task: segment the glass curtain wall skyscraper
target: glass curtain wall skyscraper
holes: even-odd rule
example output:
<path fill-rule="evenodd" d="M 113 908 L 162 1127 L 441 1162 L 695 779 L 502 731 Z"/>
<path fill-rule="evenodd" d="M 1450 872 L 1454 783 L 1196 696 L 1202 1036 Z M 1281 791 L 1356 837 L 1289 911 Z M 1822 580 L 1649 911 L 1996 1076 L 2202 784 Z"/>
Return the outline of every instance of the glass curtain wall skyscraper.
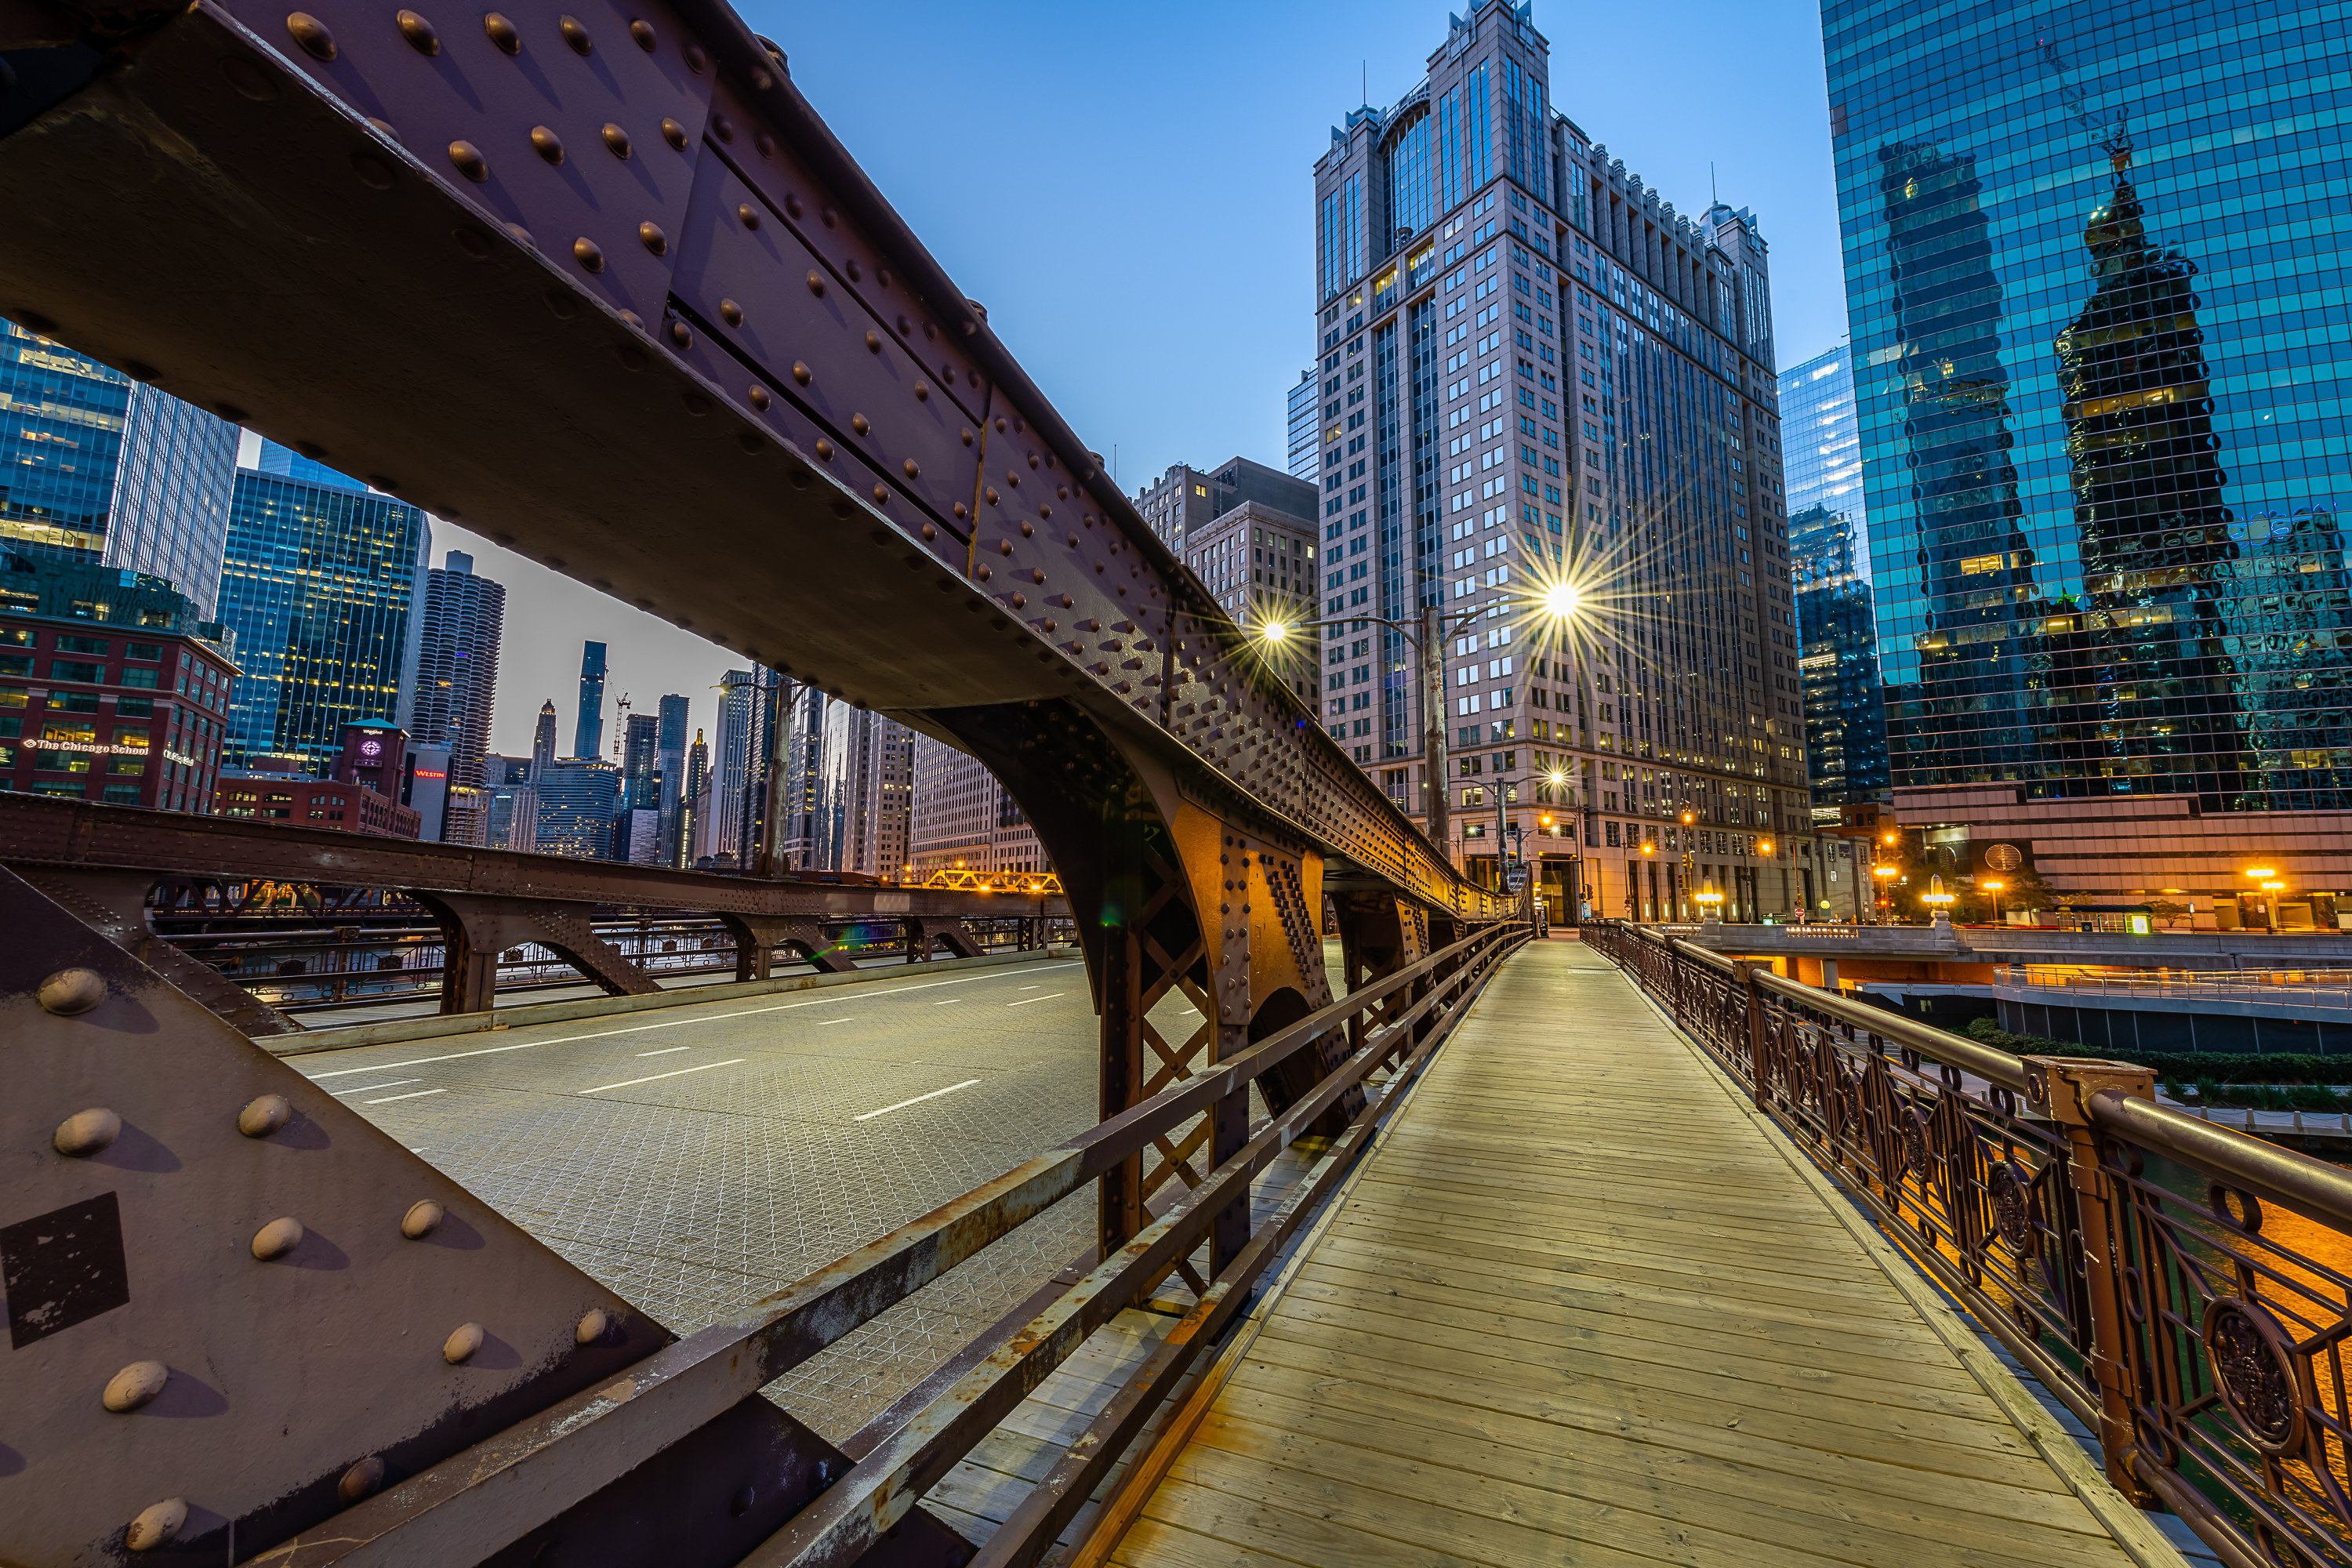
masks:
<path fill-rule="evenodd" d="M 241 766 L 262 755 L 292 760 L 316 773 L 339 752 L 344 724 L 383 721 L 398 710 L 428 529 L 423 511 L 265 442 L 262 468 L 238 471 L 218 605 L 219 617 L 234 635 L 240 674 L 232 703 L 227 762 Z M 297 464 L 306 464 L 326 478 L 294 476 Z"/>
<path fill-rule="evenodd" d="M 406 727 L 416 744 L 449 748 L 448 805 L 442 837 L 448 842 L 478 846 L 488 845 L 487 787 L 494 782 L 486 776 L 487 750 L 496 693 L 505 603 L 505 586 L 472 573 L 472 556 L 451 550 L 443 567 L 429 570 L 416 644 L 417 656 Z"/>
<path fill-rule="evenodd" d="M 2340 518 L 2352 440 L 2346 390 L 2352 353 L 2344 295 L 2347 38 L 2338 17 L 2263 0 L 2150 10 L 2101 0 L 2048 7 L 2005 0 L 1973 11 L 1966 32 L 1915 26 L 1928 11 L 1918 0 L 1829 0 L 1822 12 L 1897 808 L 1926 821 L 1937 789 L 2005 787 L 2021 803 L 2181 796 L 2184 816 L 2352 807 L 2352 616 Z"/>
<path fill-rule="evenodd" d="M 1727 917 L 1807 902 L 1801 835 L 1810 828 L 1796 634 L 1785 549 L 1768 251 L 1753 215 L 1721 205 L 1686 216 L 1549 105 L 1549 45 L 1528 5 L 1491 0 L 1452 20 L 1423 79 L 1391 108 L 1351 110 L 1316 166 L 1323 721 L 1409 813 L 1446 788 L 1459 835 L 1452 852 L 1491 866 L 1498 826 L 1519 833 L 1555 915 L 1679 912 L 1706 882 L 1725 891 Z M 1381 621 L 1413 622 L 1428 604 L 1478 614 L 1446 640 L 1443 721 L 1455 749 L 1447 779 L 1422 778 L 1423 701 L 1412 645 Z M 1563 579 L 1579 586 L 1586 605 L 1564 635 L 1537 629 L 1523 612 L 1535 594 Z"/>
<path fill-rule="evenodd" d="M 20 552 L 94 561 L 168 581 L 208 618 L 215 616 L 236 468 L 237 426 L 10 322 L 0 321 L 0 542 Z"/>
<path fill-rule="evenodd" d="M 1780 386 L 1786 461 L 1790 563 L 1801 647 L 1800 661 L 1807 748 L 1816 821 L 1839 822 L 1842 806 L 1883 801 L 1889 790 L 1884 708 L 1868 566 L 1866 521 L 1850 352 L 1843 346 L 1782 373 Z"/>

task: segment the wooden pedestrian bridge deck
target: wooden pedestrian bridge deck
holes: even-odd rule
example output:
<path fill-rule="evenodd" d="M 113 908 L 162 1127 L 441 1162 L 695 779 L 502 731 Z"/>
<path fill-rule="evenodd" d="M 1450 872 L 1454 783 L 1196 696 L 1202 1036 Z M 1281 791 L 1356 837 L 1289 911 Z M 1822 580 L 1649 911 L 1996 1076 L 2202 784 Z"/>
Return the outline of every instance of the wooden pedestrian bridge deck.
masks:
<path fill-rule="evenodd" d="M 1857 1211 L 1612 967 L 1578 942 L 1537 942 L 1508 962 L 1212 1371 L 1065 1543 L 1086 1542 L 1063 1561 L 1149 1568 L 1267 1565 L 1811 1564 L 2179 1564 L 2180 1555 Z M 1085 1412 L 1090 1379 L 1074 1363 L 1039 1395 Z M 966 1468 L 957 1521 L 975 1539 L 987 1532 Z"/>

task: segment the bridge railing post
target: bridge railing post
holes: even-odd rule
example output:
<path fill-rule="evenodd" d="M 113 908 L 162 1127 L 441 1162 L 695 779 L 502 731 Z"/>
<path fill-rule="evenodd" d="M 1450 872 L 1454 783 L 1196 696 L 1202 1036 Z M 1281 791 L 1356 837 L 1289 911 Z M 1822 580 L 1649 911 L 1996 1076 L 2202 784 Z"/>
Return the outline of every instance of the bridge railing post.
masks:
<path fill-rule="evenodd" d="M 1739 983 L 1744 994 L 1753 1101 L 1760 1109 L 1765 1107 L 1768 1097 L 1768 1024 L 1762 993 L 1754 976 L 1759 961 L 1744 961 L 1739 963 Z"/>
<path fill-rule="evenodd" d="M 2159 1405 L 2156 1391 L 2140 1387 L 2146 1373 L 2134 1351 L 2138 1339 L 2129 1318 L 2126 1244 L 2120 1205 L 2102 1158 L 2104 1137 L 2093 1125 L 2089 1102 L 2094 1094 L 2111 1089 L 2141 1100 L 2153 1100 L 2154 1074 L 2147 1068 L 2108 1061 L 2028 1057 L 2027 1099 L 2064 1130 L 2069 1164 L 2068 1185 L 2075 1213 L 2092 1333 L 2088 1369 L 2099 1398 L 2099 1436 L 2106 1476 L 2118 1491 L 2142 1509 L 2158 1507 L 2158 1500 L 2136 1472 L 2133 1459 L 2139 1442 L 2136 1406 Z"/>

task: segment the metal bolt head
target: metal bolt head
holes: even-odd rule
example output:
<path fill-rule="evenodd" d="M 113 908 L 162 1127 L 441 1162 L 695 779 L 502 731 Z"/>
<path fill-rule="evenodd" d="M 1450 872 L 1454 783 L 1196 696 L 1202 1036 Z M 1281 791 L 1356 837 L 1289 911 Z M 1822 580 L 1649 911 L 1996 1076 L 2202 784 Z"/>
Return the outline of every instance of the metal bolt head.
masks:
<path fill-rule="evenodd" d="M 486 1339 L 486 1331 L 479 1323 L 467 1322 L 454 1330 L 445 1342 L 443 1352 L 446 1363 L 453 1365 L 463 1364 L 480 1349 Z"/>
<path fill-rule="evenodd" d="M 561 17 L 559 29 L 566 43 L 576 54 L 585 57 L 592 53 L 593 44 L 583 26 L 573 16 L 567 15 Z"/>
<path fill-rule="evenodd" d="M 614 155 L 624 160 L 629 159 L 631 152 L 631 143 L 625 132 L 616 124 L 608 122 L 603 127 L 601 134 L 605 144 Z"/>
<path fill-rule="evenodd" d="M 499 13 L 490 12 L 484 16 L 484 26 L 486 34 L 498 48 L 510 56 L 518 56 L 522 46 L 519 32 L 511 21 Z"/>
<path fill-rule="evenodd" d="M 126 1532 L 125 1545 L 131 1552 L 148 1552 L 166 1544 L 175 1538 L 187 1521 L 188 1507 L 184 1500 L 174 1498 L 155 1503 L 141 1512 L 131 1523 Z"/>
<path fill-rule="evenodd" d="M 356 1462 L 346 1470 L 339 1481 L 337 1489 L 339 1497 L 346 1504 L 359 1502 L 382 1488 L 386 1473 L 385 1462 L 378 1456 L 369 1456 Z"/>
<path fill-rule="evenodd" d="M 583 1347 L 604 1342 L 613 1332 L 616 1323 L 614 1316 L 602 1308 L 592 1309 L 583 1316 L 576 1326 L 575 1336 L 576 1342 Z"/>
<path fill-rule="evenodd" d="M 440 1204 L 429 1199 L 417 1201 L 405 1213 L 400 1226 L 402 1235 L 409 1240 L 422 1239 L 439 1227 L 446 1216 L 446 1211 Z"/>
<path fill-rule="evenodd" d="M 685 151 L 688 144 L 688 137 L 684 127 L 676 119 L 665 118 L 661 122 L 661 130 L 665 140 L 677 150 Z"/>
<path fill-rule="evenodd" d="M 282 1216 L 268 1223 L 256 1233 L 251 1243 L 251 1254 L 257 1260 L 268 1261 L 287 1255 L 299 1246 L 305 1234 L 304 1228 L 299 1221 L 289 1216 Z"/>
<path fill-rule="evenodd" d="M 102 1406 L 111 1413 L 126 1413 L 136 1410 L 151 1402 L 162 1393 L 170 1377 L 169 1368 L 162 1361 L 147 1360 L 131 1363 L 120 1370 L 107 1384 L 102 1394 Z"/>
<path fill-rule="evenodd" d="M 120 1136 L 123 1125 L 118 1114 L 105 1108 L 92 1108 L 77 1113 L 61 1122 L 53 1134 L 52 1145 L 58 1153 L 69 1158 L 84 1158 L 96 1154 L 109 1146 Z"/>
<path fill-rule="evenodd" d="M 403 37 L 420 52 L 429 57 L 437 56 L 441 49 L 437 35 L 428 21 L 415 10 L 404 9 L 396 13 L 395 23 Z"/>
<path fill-rule="evenodd" d="M 36 995 L 39 1005 L 52 1015 L 68 1016 L 89 1012 L 105 999 L 109 990 L 105 979 L 93 970 L 77 967 L 54 972 L 42 982 Z"/>
<path fill-rule="evenodd" d="M 293 1110 L 289 1101 L 284 1096 L 266 1093 L 250 1101 L 240 1110 L 237 1121 L 238 1131 L 249 1138 L 264 1137 L 284 1126 L 291 1120 Z"/>
<path fill-rule="evenodd" d="M 534 127 L 529 136 L 534 149 L 549 165 L 559 165 L 563 162 L 564 151 L 559 136 L 551 129 L 543 125 Z"/>
<path fill-rule="evenodd" d="M 289 35 L 304 51 L 323 63 L 332 62 L 337 57 L 337 47 L 331 34 L 319 19 L 305 12 L 296 11 L 287 17 L 287 26 Z"/>

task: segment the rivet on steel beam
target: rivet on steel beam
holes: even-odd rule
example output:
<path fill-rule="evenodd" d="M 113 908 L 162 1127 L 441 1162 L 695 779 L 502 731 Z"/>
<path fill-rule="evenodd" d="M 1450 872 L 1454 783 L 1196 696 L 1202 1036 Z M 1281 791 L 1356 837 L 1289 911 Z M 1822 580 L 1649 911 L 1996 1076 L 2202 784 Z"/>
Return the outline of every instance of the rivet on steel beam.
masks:
<path fill-rule="evenodd" d="M 968 510 L 962 502 L 959 501 L 953 504 L 953 515 L 960 521 L 965 520 L 968 515 Z"/>
<path fill-rule="evenodd" d="M 699 417 L 709 415 L 714 406 L 708 396 L 698 392 L 689 391 L 682 395 L 682 405 L 690 415 Z"/>
<path fill-rule="evenodd" d="M 488 260 L 495 247 L 488 237 L 477 229 L 468 227 L 452 230 L 453 237 L 462 250 L 477 260 Z"/>
<path fill-rule="evenodd" d="M 1003 417 L 998 416 L 994 422 L 994 429 L 1001 434 L 1005 432 L 1007 427 L 1006 422 Z"/>
<path fill-rule="evenodd" d="M 646 220 L 638 226 L 638 237 L 645 247 L 652 255 L 660 256 L 666 254 L 668 242 L 663 230 L 656 224 Z"/>
<path fill-rule="evenodd" d="M 122 1126 L 121 1116 L 108 1108 L 92 1108 L 74 1114 L 60 1123 L 53 1132 L 52 1146 L 59 1154 L 71 1158 L 85 1158 L 103 1151 L 120 1137 Z"/>
<path fill-rule="evenodd" d="M 256 101 L 272 101 L 278 96 L 278 86 L 273 75 L 256 63 L 241 57 L 231 57 L 221 63 L 221 73 L 239 93 Z"/>
<path fill-rule="evenodd" d="M 1021 523 L 1020 531 L 1024 538 L 1034 536 L 1034 531 L 1033 526 L 1025 521 Z"/>
<path fill-rule="evenodd" d="M 836 226 L 838 216 L 835 209 L 828 205 L 820 208 L 820 220 L 825 227 L 830 228 Z"/>
<path fill-rule="evenodd" d="M 929 542 L 935 540 L 937 536 L 937 531 L 933 525 L 927 522 L 921 525 L 920 536 L 924 541 Z"/>
<path fill-rule="evenodd" d="M 734 138 L 734 129 L 730 121 L 724 114 L 714 114 L 709 121 L 712 132 L 722 143 L 731 143 Z"/>
<path fill-rule="evenodd" d="M 814 374 L 804 362 L 795 361 L 793 366 L 791 373 L 795 382 L 804 386 L 810 384 Z"/>
<path fill-rule="evenodd" d="M 337 47 L 331 32 L 319 19 L 306 12 L 298 11 L 288 15 L 286 25 L 289 35 L 304 51 L 321 62 L 332 62 L 338 56 Z"/>
<path fill-rule="evenodd" d="M 771 406 L 772 399 L 768 390 L 762 385 L 755 384 L 749 388 L 748 398 L 756 410 L 764 412 Z"/>
<path fill-rule="evenodd" d="M 511 21 L 499 12 L 489 12 L 484 17 L 485 33 L 497 47 L 510 56 L 519 55 L 522 47 L 520 33 Z"/>
<path fill-rule="evenodd" d="M 856 434 L 862 436 L 868 434 L 872 428 L 870 423 L 862 413 L 853 414 L 851 424 Z"/>
<path fill-rule="evenodd" d="M 739 444 L 747 453 L 755 455 L 766 449 L 766 442 L 759 436 L 748 431 L 738 433 L 737 440 Z"/>
<path fill-rule="evenodd" d="M 784 199 L 784 206 L 787 214 L 791 218 L 798 219 L 803 216 L 803 205 L 796 194 L 788 193 Z"/>
<path fill-rule="evenodd" d="M 479 184 L 487 182 L 489 173 L 487 160 L 477 147 L 469 142 L 459 140 L 448 144 L 447 154 L 452 165 L 469 181 Z"/>
<path fill-rule="evenodd" d="M 719 307 L 721 317 L 730 327 L 740 327 L 743 320 L 743 312 L 740 304 L 730 299 L 722 299 Z"/>
<path fill-rule="evenodd" d="M 673 321 L 667 324 L 669 335 L 679 349 L 684 350 L 691 349 L 693 342 L 693 333 L 683 321 Z"/>
<path fill-rule="evenodd" d="M 961 443 L 967 447 L 972 446 L 975 439 L 974 432 L 968 426 L 961 430 Z"/>
<path fill-rule="evenodd" d="M 772 135 L 762 130 L 755 132 L 753 141 L 755 148 L 762 158 L 772 157 L 776 144 Z"/>
<path fill-rule="evenodd" d="M 757 208 L 750 203 L 739 205 L 738 215 L 739 220 L 747 230 L 756 231 L 760 226 L 760 216 Z"/>
<path fill-rule="evenodd" d="M 173 1541 L 187 1521 L 188 1506 L 184 1500 L 173 1498 L 151 1505 L 131 1521 L 126 1531 L 124 1544 L 129 1551 L 142 1552 L 154 1550 Z"/>
<path fill-rule="evenodd" d="M 771 89 L 774 84 L 774 79 L 768 71 L 761 68 L 754 68 L 751 74 L 751 84 L 757 91 L 765 92 Z"/>
<path fill-rule="evenodd" d="M 863 276 L 863 269 L 859 262 L 854 258 L 845 262 L 845 271 L 852 280 L 860 279 Z"/>
<path fill-rule="evenodd" d="M 168 1367 L 162 1361 L 145 1360 L 124 1366 L 106 1384 L 101 1396 L 102 1405 L 107 1411 L 119 1414 L 135 1411 L 151 1402 L 161 1394 L 168 1382 L 170 1374 Z"/>
<path fill-rule="evenodd" d="M 464 1363 L 481 1348 L 487 1337 L 485 1330 L 478 1323 L 467 1322 L 455 1329 L 444 1342 L 443 1352 L 445 1361 L 453 1365 Z"/>
<path fill-rule="evenodd" d="M 247 1138 L 263 1138 L 288 1124 L 293 1114 L 293 1107 L 284 1096 L 274 1094 L 266 1094 L 254 1099 L 242 1108 L 237 1118 L 237 1130 Z"/>
<path fill-rule="evenodd" d="M 628 26 L 632 37 L 641 49 L 648 53 L 654 52 L 657 46 L 657 37 L 655 30 L 650 24 L 642 19 L 634 19 Z"/>
<path fill-rule="evenodd" d="M 429 1235 L 442 1224 L 446 1213 L 437 1201 L 426 1199 L 415 1203 L 405 1212 L 400 1226 L 401 1234 L 410 1240 L 421 1239 Z"/>
<path fill-rule="evenodd" d="M 665 118 L 661 122 L 661 130 L 665 140 L 677 150 L 685 151 L 688 145 L 688 137 L 684 127 L 674 119 Z"/>
<path fill-rule="evenodd" d="M 388 190 L 394 185 L 395 177 L 393 169 L 380 159 L 368 153 L 362 152 L 353 153 L 351 163 L 354 172 L 363 184 L 378 190 Z"/>
<path fill-rule="evenodd" d="M 395 23 L 403 37 L 421 53 L 430 57 L 437 56 L 440 51 L 440 44 L 436 31 L 428 21 L 415 10 L 404 9 L 396 13 Z"/>
<path fill-rule="evenodd" d="M 907 477 L 911 479 L 919 477 L 919 469 L 917 461 L 911 458 L 905 460 L 902 466 Z"/>
<path fill-rule="evenodd" d="M 820 460 L 830 462 L 835 454 L 835 449 L 827 439 L 820 437 L 814 445 L 814 450 Z"/>
<path fill-rule="evenodd" d="M 878 335 L 869 330 L 865 335 L 865 342 L 870 353 L 877 354 L 881 352 L 882 343 Z"/>
<path fill-rule="evenodd" d="M 1009 557 L 1013 553 L 1013 548 L 1009 540 L 999 540 L 998 544 L 1000 554 Z"/>
<path fill-rule="evenodd" d="M 250 1244 L 251 1254 L 257 1260 L 268 1261 L 285 1256 L 301 1244 L 305 1229 L 299 1221 L 289 1216 L 282 1216 L 268 1223 L 256 1233 Z"/>
<path fill-rule="evenodd" d="M 631 153 L 631 143 L 625 132 L 615 123 L 607 122 L 603 128 L 601 135 L 605 144 L 615 156 L 625 160 L 628 159 Z"/>
<path fill-rule="evenodd" d="M 822 298 L 825 291 L 825 284 L 822 273 L 812 269 L 806 276 L 806 284 L 813 295 Z"/>
<path fill-rule="evenodd" d="M 877 482 L 873 488 L 873 495 L 875 501 L 877 505 L 887 504 L 889 498 L 889 491 L 885 484 Z"/>
<path fill-rule="evenodd" d="M 577 315 L 577 302 L 570 293 L 562 289 L 551 289 L 544 297 L 551 312 L 560 320 L 572 320 Z"/>
<path fill-rule="evenodd" d="M 683 57 L 691 70 L 698 74 L 707 68 L 707 58 L 703 50 L 698 45 L 688 44 L 683 52 Z"/>
<path fill-rule="evenodd" d="M 919 380 L 915 384 L 914 395 L 919 401 L 928 401 L 929 395 L 929 389 L 927 384 Z"/>
<path fill-rule="evenodd" d="M 559 165 L 563 162 L 564 153 L 560 138 L 551 129 L 542 125 L 534 127 L 530 134 L 531 145 L 541 157 L 551 165 Z"/>
<path fill-rule="evenodd" d="M 977 566 L 976 574 L 982 582 L 989 580 L 992 575 L 992 570 L 986 563 Z"/>
<path fill-rule="evenodd" d="M 386 1475 L 386 1465 L 381 1457 L 370 1456 L 352 1464 L 339 1480 L 337 1490 L 339 1499 L 346 1504 L 360 1502 L 381 1489 Z"/>
<path fill-rule="evenodd" d="M 992 505 L 1000 504 L 1001 500 L 1000 494 L 992 487 L 983 489 L 983 499 Z"/>
<path fill-rule="evenodd" d="M 44 979 L 37 993 L 38 1003 L 44 1010 L 53 1015 L 70 1016 L 89 1011 L 105 999 L 109 990 L 104 979 L 92 969 L 73 967 L 53 973 Z"/>
<path fill-rule="evenodd" d="M 566 15 L 560 19 L 559 29 L 567 45 L 577 54 L 584 58 L 593 52 L 593 43 L 584 26 L 573 16 Z"/>
<path fill-rule="evenodd" d="M 747 1484 L 733 1493 L 730 1500 L 729 1510 L 730 1516 L 740 1518 L 748 1512 L 756 1502 L 756 1490 L 751 1485 Z"/>

